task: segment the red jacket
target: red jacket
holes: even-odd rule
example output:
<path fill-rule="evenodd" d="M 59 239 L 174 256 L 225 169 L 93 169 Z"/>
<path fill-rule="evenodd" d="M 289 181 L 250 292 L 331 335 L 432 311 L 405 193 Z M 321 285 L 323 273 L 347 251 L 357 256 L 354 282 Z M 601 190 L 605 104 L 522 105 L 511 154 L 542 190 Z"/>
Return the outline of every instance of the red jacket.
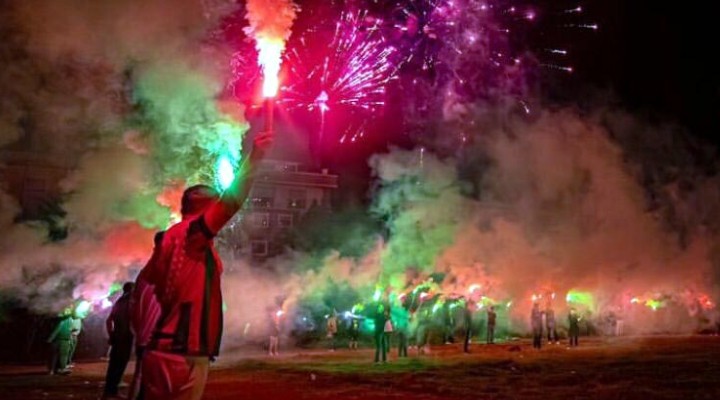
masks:
<path fill-rule="evenodd" d="M 213 245 L 214 233 L 208 229 L 203 214 L 185 219 L 168 229 L 163 238 L 160 249 L 154 262 L 148 264 L 142 274 L 146 278 L 148 283 L 155 286 L 155 292 L 162 311 L 151 348 L 180 354 L 213 356 L 218 355 L 222 330 L 222 298 L 220 284 L 222 265 Z"/>

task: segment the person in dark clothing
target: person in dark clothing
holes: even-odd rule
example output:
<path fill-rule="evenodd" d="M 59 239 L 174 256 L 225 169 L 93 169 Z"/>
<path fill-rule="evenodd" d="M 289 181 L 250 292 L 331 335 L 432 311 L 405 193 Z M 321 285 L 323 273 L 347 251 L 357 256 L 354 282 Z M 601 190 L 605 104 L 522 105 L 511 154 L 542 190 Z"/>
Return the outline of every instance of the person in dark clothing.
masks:
<path fill-rule="evenodd" d="M 469 348 L 472 330 L 472 310 L 473 304 L 468 300 L 465 305 L 464 312 L 463 316 L 464 316 L 465 339 L 464 342 L 463 351 L 466 353 L 470 353 Z"/>
<path fill-rule="evenodd" d="M 571 308 L 568 316 L 569 328 L 568 333 L 571 347 L 575 347 L 578 346 L 578 339 L 580 330 L 579 325 L 580 317 L 575 309 Z"/>
<path fill-rule="evenodd" d="M 387 344 L 385 332 L 385 325 L 388 318 L 389 314 L 382 305 L 379 305 L 374 317 L 374 323 L 375 327 L 374 331 L 375 349 L 375 363 L 379 363 L 381 357 L 383 363 L 387 361 Z"/>
<path fill-rule="evenodd" d="M 547 333 L 548 340 L 548 344 L 554 343 L 559 344 L 558 336 L 557 334 L 555 317 L 554 310 L 550 307 L 548 307 L 545 312 L 545 322 Z"/>
<path fill-rule="evenodd" d="M 132 382 L 128 391 L 128 400 L 144 400 L 144 395 L 141 383 L 142 382 L 143 358 L 147 347 L 150 343 L 153 331 L 159 319 L 162 312 L 152 285 L 146 279 L 142 272 L 137 278 L 130 298 L 131 320 L 131 327 L 134 337 L 136 359 Z M 151 256 L 146 265 L 151 265 L 157 261 L 162 244 L 164 235 L 164 231 L 158 231 L 154 237 L 154 248 Z"/>
<path fill-rule="evenodd" d="M 105 399 L 106 398 L 118 395 L 118 387 L 129 361 L 133 347 L 133 335 L 131 329 L 131 315 L 130 302 L 131 296 L 134 286 L 133 282 L 128 282 L 123 285 L 123 293 L 113 306 L 109 316 L 106 321 L 106 327 L 109 338 L 109 343 L 111 347 L 110 358 L 106 375 L 104 394 Z"/>
<path fill-rule="evenodd" d="M 494 344 L 494 335 L 496 323 L 496 318 L 497 316 L 493 306 L 489 306 L 487 313 L 487 344 Z"/>
<path fill-rule="evenodd" d="M 359 318 L 351 318 L 348 330 L 349 332 L 349 349 L 357 350 L 360 328 L 360 322 Z"/>
<path fill-rule="evenodd" d="M 534 303 L 531 313 L 531 324 L 533 335 L 533 347 L 537 349 L 541 349 L 542 338 L 542 334 L 543 322 L 542 313 L 539 308 L 539 303 Z"/>

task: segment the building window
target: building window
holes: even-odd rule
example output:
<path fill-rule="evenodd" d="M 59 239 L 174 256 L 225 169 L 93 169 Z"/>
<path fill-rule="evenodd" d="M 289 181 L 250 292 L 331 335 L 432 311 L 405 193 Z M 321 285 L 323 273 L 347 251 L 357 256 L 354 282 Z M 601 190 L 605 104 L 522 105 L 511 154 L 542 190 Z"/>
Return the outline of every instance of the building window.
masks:
<path fill-rule="evenodd" d="M 263 240 L 255 240 L 251 241 L 251 252 L 253 256 L 264 256 L 268 255 L 268 242 Z"/>
<path fill-rule="evenodd" d="M 278 225 L 282 228 L 291 228 L 293 225 L 293 215 L 291 214 L 279 214 L 278 217 Z"/>
<path fill-rule="evenodd" d="M 251 193 L 249 197 L 249 201 L 252 208 L 270 208 L 273 206 L 274 192 L 274 188 L 262 187 L 253 187 Z"/>
<path fill-rule="evenodd" d="M 252 216 L 252 223 L 255 228 L 268 228 L 270 225 L 270 214 L 268 213 L 253 213 Z"/>
<path fill-rule="evenodd" d="M 288 200 L 288 208 L 293 209 L 305 209 L 307 201 L 306 197 L 307 197 L 305 190 L 290 190 Z"/>

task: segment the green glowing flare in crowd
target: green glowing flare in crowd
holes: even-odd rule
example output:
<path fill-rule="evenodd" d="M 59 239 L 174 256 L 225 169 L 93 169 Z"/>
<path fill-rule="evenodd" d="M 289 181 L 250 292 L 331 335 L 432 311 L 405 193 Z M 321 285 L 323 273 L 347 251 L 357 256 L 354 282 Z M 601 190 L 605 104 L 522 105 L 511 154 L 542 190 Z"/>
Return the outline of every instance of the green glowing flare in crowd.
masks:
<path fill-rule="evenodd" d="M 222 190 L 225 190 L 229 188 L 233 181 L 235 177 L 235 167 L 232 161 L 229 156 L 224 155 L 219 158 L 217 163 L 216 172 L 216 186 Z"/>
<path fill-rule="evenodd" d="M 110 297 L 114 295 L 116 293 L 122 290 L 122 285 L 119 283 L 112 283 L 108 291 L 108 293 L 106 297 Z"/>
<path fill-rule="evenodd" d="M 663 307 L 664 305 L 662 301 L 654 300 L 655 299 L 650 299 L 645 302 L 645 305 L 652 309 L 654 311 L 655 311 L 659 308 Z"/>
<path fill-rule="evenodd" d="M 91 304 L 89 301 L 83 300 L 76 305 L 75 312 L 80 318 L 85 318 L 89 312 L 91 308 Z"/>
<path fill-rule="evenodd" d="M 382 293 L 382 292 L 381 288 L 377 287 L 375 291 L 373 296 L 373 300 L 377 302 L 378 301 L 380 300 Z"/>
<path fill-rule="evenodd" d="M 566 301 L 569 303 L 573 303 L 580 304 L 585 306 L 592 307 L 594 303 L 594 299 L 592 294 L 588 292 L 584 292 L 571 290 L 566 294 Z"/>

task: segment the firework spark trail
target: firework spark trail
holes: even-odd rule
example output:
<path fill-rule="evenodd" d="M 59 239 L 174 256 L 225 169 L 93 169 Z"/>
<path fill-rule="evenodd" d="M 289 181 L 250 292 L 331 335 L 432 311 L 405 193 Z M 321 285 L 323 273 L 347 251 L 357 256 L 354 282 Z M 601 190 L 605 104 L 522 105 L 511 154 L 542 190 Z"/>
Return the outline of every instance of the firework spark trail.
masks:
<path fill-rule="evenodd" d="M 340 105 L 368 111 L 374 111 L 385 104 L 386 85 L 397 77 L 398 65 L 394 59 L 398 51 L 388 44 L 380 32 L 380 21 L 375 21 L 369 26 L 363 26 L 368 12 L 346 13 L 342 14 L 335 27 L 333 38 L 327 46 L 331 53 L 321 56 L 322 61 L 318 63 L 305 53 L 293 48 L 288 53 L 290 71 L 294 78 L 292 83 L 283 88 L 284 101 L 290 109 L 302 108 L 311 111 L 318 109 L 323 113 Z M 303 46 L 317 38 L 303 37 L 299 42 Z M 306 65 L 314 65 L 310 69 Z"/>
<path fill-rule="evenodd" d="M 393 77 L 394 68 L 389 60 L 395 51 L 394 47 L 385 47 L 382 40 L 365 39 L 358 29 L 357 18 L 346 17 L 344 22 L 349 23 L 353 30 L 346 34 L 342 31 L 342 23 L 338 23 L 338 33 L 337 49 L 334 54 L 334 59 L 330 63 L 339 65 L 338 72 L 339 77 L 330 88 L 330 92 L 338 95 L 338 104 L 347 104 L 366 109 L 384 105 L 385 84 Z M 323 83 L 327 83 L 332 77 L 329 69 L 325 68 L 323 76 Z M 371 34 L 377 29 L 377 24 L 370 30 Z M 343 61 L 344 55 L 350 55 L 347 61 Z M 325 66 L 329 65 L 326 60 Z"/>
<path fill-rule="evenodd" d="M 529 52 L 540 59 L 535 66 L 552 70 L 570 72 L 573 67 L 566 65 L 558 65 L 552 57 L 569 55 L 566 49 L 534 49 L 529 41 L 523 39 L 523 33 L 548 28 L 598 29 L 598 25 L 581 22 L 582 7 L 567 8 L 556 11 L 546 10 L 508 0 L 421 0 L 393 3 L 401 12 L 403 19 L 394 23 L 392 28 L 403 33 L 400 37 L 398 46 L 405 50 L 407 64 L 412 65 L 413 60 L 419 59 L 421 70 L 434 72 L 434 79 L 441 81 L 454 81 L 454 86 L 462 87 L 476 79 L 461 70 L 469 62 L 476 66 L 475 71 L 482 71 L 484 84 L 480 90 L 487 93 L 495 89 L 492 80 L 501 81 L 506 69 L 528 61 L 522 54 Z"/>
<path fill-rule="evenodd" d="M 286 62 L 290 75 L 289 84 L 282 88 L 283 95 L 280 101 L 290 110 L 302 110 L 319 113 L 320 121 L 320 137 L 325 134 L 326 113 L 332 112 L 337 119 L 343 120 L 349 118 L 348 125 L 340 136 L 339 143 L 353 143 L 365 135 L 366 120 L 359 124 L 351 121 L 358 116 L 371 120 L 385 104 L 388 84 L 398 77 L 398 72 L 401 66 L 401 56 L 397 49 L 388 42 L 381 29 L 383 21 L 369 17 L 368 10 L 354 12 L 344 11 L 336 22 L 329 41 L 324 40 L 328 32 L 311 29 L 304 32 L 297 43 L 286 53 Z"/>

